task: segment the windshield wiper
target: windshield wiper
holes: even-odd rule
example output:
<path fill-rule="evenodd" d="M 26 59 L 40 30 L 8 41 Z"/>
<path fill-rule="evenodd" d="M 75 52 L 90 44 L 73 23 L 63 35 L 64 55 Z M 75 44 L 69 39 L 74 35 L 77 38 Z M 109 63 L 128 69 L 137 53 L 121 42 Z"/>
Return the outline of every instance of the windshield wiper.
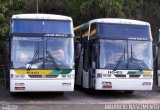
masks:
<path fill-rule="evenodd" d="M 55 67 L 58 71 L 60 69 L 56 62 L 54 57 L 53 57 L 49 51 L 46 51 L 47 55 L 51 60 L 48 60 L 53 64 L 54 64 Z"/>
<path fill-rule="evenodd" d="M 33 64 L 38 62 L 39 58 L 40 60 L 39 55 L 39 50 L 40 52 L 39 47 L 39 41 L 36 46 L 37 46 L 37 50 L 34 51 L 34 55 L 31 61 L 30 62 L 28 67 L 27 68 L 27 69 L 31 69 Z M 37 59 L 36 60 L 36 58 L 37 58 Z"/>
<path fill-rule="evenodd" d="M 132 44 L 131 47 L 131 61 L 133 61 L 133 57 L 138 65 L 139 70 L 142 71 L 142 68 L 140 64 L 136 55 L 132 50 Z"/>
<path fill-rule="evenodd" d="M 39 50 L 36 50 L 34 53 L 34 55 L 30 63 L 29 64 L 28 68 L 26 69 L 31 69 L 32 65 L 36 62 L 36 57 L 38 56 L 39 58 Z"/>
<path fill-rule="evenodd" d="M 116 71 L 118 67 L 124 58 L 124 62 L 125 60 L 125 51 L 126 51 L 124 47 L 124 53 L 122 53 L 117 62 L 114 68 L 113 67 L 113 71 Z"/>

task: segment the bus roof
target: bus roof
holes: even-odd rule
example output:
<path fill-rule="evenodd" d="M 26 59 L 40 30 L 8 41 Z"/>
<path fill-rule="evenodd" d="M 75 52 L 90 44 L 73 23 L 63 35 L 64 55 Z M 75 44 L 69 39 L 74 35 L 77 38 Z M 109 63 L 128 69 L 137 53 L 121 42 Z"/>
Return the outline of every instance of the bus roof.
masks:
<path fill-rule="evenodd" d="M 138 25 L 145 25 L 149 26 L 151 25 L 147 22 L 136 20 L 129 19 L 115 18 L 101 18 L 99 19 L 95 19 L 90 21 L 90 23 L 98 22 L 99 23 L 108 23 L 121 24 L 125 24 Z"/>
<path fill-rule="evenodd" d="M 13 14 L 12 19 L 46 19 L 49 20 L 47 19 L 52 20 L 67 20 L 72 21 L 72 18 L 67 16 L 60 15 L 50 14 L 16 14 L 18 15 L 14 15 Z"/>
<path fill-rule="evenodd" d="M 137 25 L 144 25 L 149 26 L 151 25 L 147 22 L 136 20 L 129 19 L 115 18 L 98 18 L 100 19 L 95 19 L 88 22 L 80 25 L 74 28 L 74 30 L 81 29 L 79 28 L 84 28 L 88 26 L 90 25 L 88 24 L 95 23 L 109 23 L 118 24 L 122 24 Z"/>

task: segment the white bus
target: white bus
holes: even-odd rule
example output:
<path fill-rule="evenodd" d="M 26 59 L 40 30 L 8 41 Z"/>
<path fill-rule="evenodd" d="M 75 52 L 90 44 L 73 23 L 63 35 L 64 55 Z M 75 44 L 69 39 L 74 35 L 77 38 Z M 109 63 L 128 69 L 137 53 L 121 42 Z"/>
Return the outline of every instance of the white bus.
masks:
<path fill-rule="evenodd" d="M 75 74 L 74 65 L 74 41 L 73 22 L 71 18 L 66 16 L 59 15 L 45 14 L 19 14 L 17 15 L 13 15 L 11 22 L 9 42 L 9 60 L 10 58 L 9 65 L 8 82 L 10 89 L 10 93 L 20 92 L 24 92 L 55 91 L 59 92 L 68 91 L 74 91 L 74 78 Z"/>
<path fill-rule="evenodd" d="M 153 80 L 153 66 L 152 43 L 152 37 L 151 33 L 150 24 L 146 22 L 135 20 L 126 19 L 110 18 L 103 18 L 101 19 L 95 19 L 83 24 L 78 26 L 74 28 L 75 36 L 75 63 L 77 64 L 75 69 L 76 73 L 76 84 L 83 87 L 83 88 L 99 90 L 123 90 L 127 93 L 133 93 L 134 90 L 152 90 Z"/>

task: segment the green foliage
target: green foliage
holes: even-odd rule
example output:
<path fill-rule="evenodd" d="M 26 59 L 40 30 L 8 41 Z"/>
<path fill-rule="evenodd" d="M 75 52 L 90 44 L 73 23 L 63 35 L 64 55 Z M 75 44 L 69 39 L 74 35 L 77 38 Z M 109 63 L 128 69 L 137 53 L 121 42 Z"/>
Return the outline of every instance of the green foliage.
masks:
<path fill-rule="evenodd" d="M 85 21 L 86 21 L 97 18 L 112 17 L 124 17 L 124 13 L 122 11 L 122 3 L 121 1 L 123 0 L 89 0 L 87 1 L 82 3 L 81 8 L 80 6 L 80 11 L 82 16 L 82 20 Z"/>
<path fill-rule="evenodd" d="M 38 0 L 39 2 L 39 13 L 61 14 L 64 15 L 71 16 L 73 19 L 75 27 L 76 26 L 80 24 L 88 21 L 92 19 L 109 17 L 133 19 L 142 20 L 149 22 L 150 22 L 152 29 L 153 36 L 156 42 L 156 37 L 158 33 L 158 29 L 160 28 L 160 21 L 159 23 L 160 17 L 160 0 Z M 9 36 L 8 35 L 8 34 L 10 19 L 13 14 L 26 13 L 36 13 L 36 4 L 37 0 L 0 0 L 0 38 L 3 39 Z"/>
<path fill-rule="evenodd" d="M 9 25 L 11 16 L 14 14 L 21 13 L 23 13 L 23 8 L 27 2 L 29 0 L 0 0 L 0 40 L 3 40 L 7 38 L 9 34 L 8 35 L 9 29 Z"/>

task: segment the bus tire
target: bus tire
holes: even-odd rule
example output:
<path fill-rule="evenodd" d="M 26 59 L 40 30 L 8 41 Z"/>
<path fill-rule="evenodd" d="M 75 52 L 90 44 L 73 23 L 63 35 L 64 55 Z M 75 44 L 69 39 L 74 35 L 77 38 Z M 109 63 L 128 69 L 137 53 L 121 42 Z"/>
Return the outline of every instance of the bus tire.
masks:
<path fill-rule="evenodd" d="M 126 94 L 133 94 L 135 92 L 132 90 L 128 90 L 123 92 Z"/>
<path fill-rule="evenodd" d="M 18 94 L 14 92 L 10 92 L 10 95 L 14 97 Z"/>
<path fill-rule="evenodd" d="M 64 92 L 58 92 L 58 95 L 64 95 Z"/>

